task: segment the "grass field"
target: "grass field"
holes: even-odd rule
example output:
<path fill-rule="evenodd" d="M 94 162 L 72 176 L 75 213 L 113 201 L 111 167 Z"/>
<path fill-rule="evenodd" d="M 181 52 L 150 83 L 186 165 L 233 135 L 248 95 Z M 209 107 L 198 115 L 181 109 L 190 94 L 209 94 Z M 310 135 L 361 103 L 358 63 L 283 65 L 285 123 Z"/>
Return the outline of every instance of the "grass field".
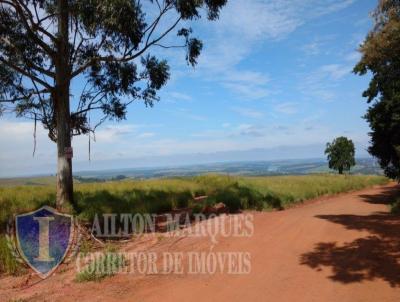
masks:
<path fill-rule="evenodd" d="M 0 181 L 0 188 L 3 187 L 8 187 L 23 186 L 27 185 L 28 186 L 36 186 L 55 185 L 56 183 L 56 178 L 53 176 L 49 176 L 45 177 L 31 177 L 9 178 L 1 178 Z"/>
<path fill-rule="evenodd" d="M 324 195 L 330 195 L 355 190 L 374 185 L 387 183 L 389 179 L 379 176 L 318 174 L 320 175 L 261 177 L 235 177 L 220 175 L 208 175 L 183 178 L 153 179 L 136 181 L 130 180 L 95 183 L 77 183 L 74 187 L 76 206 L 70 211 L 83 221 L 90 223 L 96 214 L 109 213 L 160 213 L 178 208 L 193 206 L 191 202 L 195 196 L 208 195 L 208 204 L 219 202 L 225 203 L 232 212 L 244 209 L 266 210 L 271 209 L 284 209 L 293 204 Z M 0 188 L 0 234 L 5 234 L 7 220 L 14 214 L 26 212 L 36 209 L 42 205 L 55 205 L 55 186 L 47 185 L 8 186 Z M 0 272 L 15 272 L 15 264 L 6 246 L 5 238 L 0 236 Z"/>

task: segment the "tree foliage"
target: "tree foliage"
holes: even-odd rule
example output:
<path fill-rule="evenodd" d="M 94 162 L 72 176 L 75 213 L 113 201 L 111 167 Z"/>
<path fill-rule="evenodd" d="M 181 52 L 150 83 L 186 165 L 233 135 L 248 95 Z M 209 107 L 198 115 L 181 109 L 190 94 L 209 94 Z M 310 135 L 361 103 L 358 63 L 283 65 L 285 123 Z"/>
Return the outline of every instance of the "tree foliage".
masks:
<path fill-rule="evenodd" d="M 192 36 L 192 31 L 190 27 L 177 28 L 180 23 L 187 25 L 190 20 L 199 19 L 204 11 L 208 20 L 215 20 L 227 0 L 42 0 L 0 0 L 0 112 L 14 112 L 19 116 L 41 121 L 49 133 L 49 137 L 54 141 L 58 140 L 55 113 L 55 92 L 62 83 L 86 83 L 83 89 L 75 95 L 71 96 L 70 130 L 72 135 L 86 134 L 107 119 L 120 120 L 126 117 L 127 107 L 132 101 L 141 100 L 149 107 L 159 100 L 156 92 L 165 85 L 170 76 L 170 69 L 166 60 L 160 59 L 148 52 L 152 48 L 185 48 L 187 64 L 195 65 L 202 48 L 202 42 Z M 101 119 L 93 125 L 89 124 L 88 113 L 93 110 L 100 111 Z M 175 45 L 163 44 L 164 39 L 175 32 L 180 42 Z M 57 78 L 57 68 L 67 55 L 67 62 L 62 79 Z M 66 15 L 67 25 L 66 32 L 62 32 L 61 14 Z M 67 36 L 67 43 L 62 43 Z"/>
<path fill-rule="evenodd" d="M 327 156 L 330 170 L 331 169 L 337 170 L 341 175 L 345 171 L 350 171 L 350 168 L 355 165 L 355 149 L 354 145 L 352 141 L 345 137 L 339 137 L 334 139 L 331 143 L 327 143 L 325 153 Z"/>
<path fill-rule="evenodd" d="M 365 117 L 371 128 L 370 136 L 371 138 L 371 145 L 368 151 L 377 158 L 386 175 L 395 179 L 400 179 L 400 54 L 400 1 L 396 0 L 380 0 L 379 4 L 374 13 L 375 22 L 375 26 L 367 36 L 360 48 L 362 57 L 358 64 L 354 67 L 354 72 L 360 75 L 364 75 L 369 72 L 373 75 L 368 88 L 363 94 L 370 105 Z"/>
<path fill-rule="evenodd" d="M 157 91 L 165 85 L 170 76 L 170 69 L 167 61 L 150 53 L 150 49 L 181 48 L 186 50 L 186 60 L 189 65 L 195 65 L 202 48 L 202 42 L 192 36 L 192 30 L 187 26 L 190 21 L 200 18 L 204 13 L 209 20 L 215 20 L 228 0 L 0 0 L 0 112 L 11 111 L 20 116 L 33 119 L 41 122 L 48 131 L 50 139 L 57 143 L 57 206 L 60 210 L 64 204 L 73 203 L 72 156 L 72 135 L 89 134 L 95 131 L 96 127 L 106 120 L 121 120 L 126 117 L 128 104 L 140 99 L 148 106 L 152 106 L 158 100 Z M 175 32 L 180 42 L 174 43 L 165 38 Z M 91 125 L 90 112 L 99 111 L 94 116 L 99 119 Z M 182 22 L 186 27 L 177 28 Z"/>

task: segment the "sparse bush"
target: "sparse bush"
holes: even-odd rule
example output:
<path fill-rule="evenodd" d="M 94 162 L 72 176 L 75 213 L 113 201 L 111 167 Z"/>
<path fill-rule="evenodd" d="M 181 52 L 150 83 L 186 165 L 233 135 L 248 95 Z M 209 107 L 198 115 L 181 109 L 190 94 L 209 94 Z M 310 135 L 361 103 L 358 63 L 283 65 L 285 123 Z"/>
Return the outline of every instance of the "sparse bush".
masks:
<path fill-rule="evenodd" d="M 116 253 L 116 249 L 111 247 L 107 247 L 105 253 L 96 258 L 90 263 L 81 271 L 76 274 L 75 281 L 77 282 L 100 281 L 105 278 L 112 276 L 118 272 L 118 270 L 126 265 L 126 260 L 123 256 L 123 254 Z"/>
<path fill-rule="evenodd" d="M 253 187 L 251 186 L 247 186 L 239 185 L 237 186 L 239 193 L 239 195 L 241 199 L 241 208 L 244 209 L 255 209 L 261 211 L 264 207 L 263 201 L 264 199 L 263 195 L 259 192 Z"/>
<path fill-rule="evenodd" d="M 269 193 L 265 195 L 264 199 L 266 203 L 268 209 L 269 208 L 275 209 L 279 210 L 281 210 L 283 209 L 282 202 L 280 198 L 274 194 L 270 193 Z"/>
<path fill-rule="evenodd" d="M 397 198 L 397 200 L 391 204 L 391 213 L 396 215 L 400 215 L 400 198 Z"/>
<path fill-rule="evenodd" d="M 215 195 L 215 199 L 219 202 L 221 202 L 225 204 L 228 208 L 230 212 L 234 213 L 239 211 L 242 207 L 242 203 L 237 184 L 216 190 Z"/>

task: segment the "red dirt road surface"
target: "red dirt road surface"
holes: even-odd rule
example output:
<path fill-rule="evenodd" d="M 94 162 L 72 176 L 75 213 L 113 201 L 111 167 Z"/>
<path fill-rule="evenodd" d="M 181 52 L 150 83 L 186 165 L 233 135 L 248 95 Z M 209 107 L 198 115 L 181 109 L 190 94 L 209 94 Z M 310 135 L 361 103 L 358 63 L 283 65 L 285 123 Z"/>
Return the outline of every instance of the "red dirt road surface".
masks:
<path fill-rule="evenodd" d="M 29 301 L 228 301 L 325 301 L 355 302 L 360 301 L 400 301 L 400 217 L 389 215 L 386 202 L 399 193 L 399 187 L 394 184 L 372 188 L 328 198 L 322 198 L 285 211 L 268 213 L 264 212 L 254 213 L 254 235 L 248 238 L 218 237 L 218 243 L 212 248 L 212 252 L 248 252 L 251 256 L 251 270 L 250 274 L 234 275 L 225 273 L 205 274 L 157 274 L 151 275 L 119 274 L 98 282 L 76 283 L 74 280 L 76 272 L 73 264 L 64 268 L 60 267 L 57 273 L 48 279 L 32 285 L 24 286 L 27 277 L 7 277 L 0 280 L 0 300 L 6 301 L 19 298 Z M 120 248 L 124 251 L 131 251 L 143 250 L 183 252 L 201 251 L 210 252 L 211 243 L 209 238 L 161 238 L 159 234 L 152 239 L 142 242 L 128 242 Z"/>

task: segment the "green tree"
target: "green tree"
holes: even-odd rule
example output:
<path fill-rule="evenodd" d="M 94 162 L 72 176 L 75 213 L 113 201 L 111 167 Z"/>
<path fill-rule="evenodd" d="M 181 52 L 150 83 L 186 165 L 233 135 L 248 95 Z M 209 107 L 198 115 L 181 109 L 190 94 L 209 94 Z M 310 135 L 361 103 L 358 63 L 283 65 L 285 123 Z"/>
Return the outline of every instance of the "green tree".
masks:
<path fill-rule="evenodd" d="M 202 48 L 202 41 L 192 37 L 192 30 L 187 26 L 189 22 L 200 18 L 202 13 L 210 20 L 217 19 L 221 8 L 226 4 L 227 0 L 18 0 L 0 0 L 0 112 L 9 111 L 15 112 L 18 117 L 24 117 L 41 122 L 48 131 L 49 138 L 57 144 L 58 161 L 57 176 L 57 204 L 59 208 L 66 202 L 73 202 L 72 161 L 70 157 L 71 139 L 74 135 L 88 134 L 95 131 L 96 127 L 107 119 L 120 121 L 125 118 L 128 105 L 136 100 L 142 100 L 148 107 L 158 100 L 157 92 L 167 81 L 170 75 L 168 63 L 149 53 L 149 49 L 181 48 L 185 50 L 187 63 L 194 66 Z M 165 42 L 165 38 L 175 32 L 180 42 L 170 44 Z M 95 124 L 90 123 L 89 112 L 98 111 L 99 120 Z M 75 95 L 71 96 L 71 86 L 76 84 Z M 82 82 L 85 84 L 83 89 L 76 91 Z M 183 23 L 186 27 L 177 27 Z"/>
<path fill-rule="evenodd" d="M 389 177 L 400 180 L 400 54 L 400 1 L 396 0 L 380 0 L 380 1 L 374 13 L 375 25 L 361 45 L 360 50 L 362 57 L 354 69 L 355 74 L 363 75 L 370 73 L 372 76 L 368 89 L 362 93 L 370 105 L 365 117 L 370 126 L 371 145 L 368 150 L 374 156 L 378 158 L 380 165 L 384 170 L 385 174 Z"/>
<path fill-rule="evenodd" d="M 325 153 L 328 159 L 329 167 L 331 169 L 337 170 L 342 175 L 344 171 L 350 171 L 350 168 L 355 165 L 355 149 L 354 145 L 352 141 L 345 137 L 339 137 L 334 139 L 331 143 L 327 143 Z"/>

